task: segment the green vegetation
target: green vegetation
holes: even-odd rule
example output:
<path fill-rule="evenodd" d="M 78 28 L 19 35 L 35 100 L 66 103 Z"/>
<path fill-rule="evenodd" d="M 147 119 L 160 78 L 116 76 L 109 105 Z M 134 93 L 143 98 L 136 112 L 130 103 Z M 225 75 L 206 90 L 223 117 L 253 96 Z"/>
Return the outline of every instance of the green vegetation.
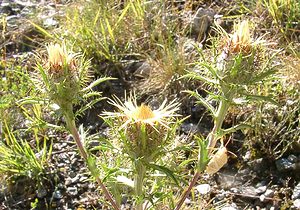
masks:
<path fill-rule="evenodd" d="M 230 159 L 226 144 L 234 144 L 229 141 L 233 135 L 241 130 L 244 136 L 239 139 L 242 143 L 239 153 L 250 151 L 250 159 L 267 158 L 274 162 L 281 158 L 299 151 L 300 145 L 299 115 L 300 105 L 299 38 L 300 3 L 296 0 L 235 1 L 225 8 L 217 4 L 211 6 L 225 16 L 211 18 L 208 11 L 198 18 L 202 21 L 200 27 L 208 26 L 200 40 L 191 35 L 195 29 L 191 29 L 196 11 L 195 2 L 124 0 L 113 1 L 105 0 L 71 2 L 65 9 L 66 17 L 59 17 L 62 24 L 57 28 L 48 31 L 34 21 L 29 21 L 36 30 L 48 37 L 34 53 L 14 60 L 5 46 L 1 51 L 0 72 L 0 173 L 7 177 L 10 184 L 16 184 L 24 177 L 33 182 L 28 184 L 37 190 L 47 186 L 51 198 L 45 200 L 47 208 L 54 199 L 54 193 L 58 188 L 62 168 L 53 170 L 58 153 L 68 153 L 70 148 L 60 151 L 54 145 L 64 145 L 68 134 L 74 138 L 68 144 L 76 143 L 75 154 L 79 153 L 83 161 L 79 166 L 87 169 L 88 182 L 96 181 L 99 195 L 95 202 L 103 208 L 119 210 L 124 202 L 137 210 L 214 208 L 219 205 L 194 192 L 194 186 L 213 174 L 218 173 Z M 32 209 L 38 209 L 43 201 L 34 196 L 29 199 Z M 1 18 L 3 32 L 0 37 L 5 39 L 8 32 L 6 18 Z M 197 125 L 196 132 L 182 130 L 186 122 Z M 202 119 L 209 129 L 202 133 L 198 129 Z M 240 157 L 235 166 L 238 170 L 244 163 Z M 202 111 L 191 112 L 196 107 L 200 107 Z M 190 198 L 190 204 L 185 203 L 186 197 Z M 95 115 L 98 123 L 91 120 Z M 144 65 L 149 69 L 138 69 Z"/>

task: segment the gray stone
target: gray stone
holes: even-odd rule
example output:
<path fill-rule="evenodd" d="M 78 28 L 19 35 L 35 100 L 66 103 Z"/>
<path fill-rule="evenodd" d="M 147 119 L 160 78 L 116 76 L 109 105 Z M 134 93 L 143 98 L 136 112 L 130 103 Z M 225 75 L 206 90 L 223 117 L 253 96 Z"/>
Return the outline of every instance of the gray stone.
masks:
<path fill-rule="evenodd" d="M 63 197 L 61 191 L 60 190 L 56 190 L 53 194 L 53 198 L 57 199 L 61 199 Z"/>
<path fill-rule="evenodd" d="M 203 41 L 205 40 L 207 35 L 206 35 L 209 28 L 212 24 L 215 13 L 211 10 L 202 8 L 199 8 L 193 18 L 191 25 L 191 36 L 197 40 L 202 42 Z"/>
<path fill-rule="evenodd" d="M 289 155 L 287 159 L 292 163 L 296 163 L 298 160 L 298 159 L 295 155 L 291 154 L 292 155 Z"/>
<path fill-rule="evenodd" d="M 196 133 L 198 130 L 198 126 L 196 124 L 190 123 L 183 123 L 181 126 L 181 131 L 187 134 L 194 133 Z"/>
<path fill-rule="evenodd" d="M 266 196 L 263 194 L 259 196 L 260 201 L 263 202 L 264 202 Z"/>
<path fill-rule="evenodd" d="M 46 196 L 47 194 L 47 190 L 43 187 L 39 187 L 36 192 L 36 194 L 38 198 L 42 198 Z"/>
<path fill-rule="evenodd" d="M 230 203 L 232 204 L 227 204 L 227 205 L 221 208 L 221 210 L 237 210 L 238 208 L 236 204 L 234 203 Z"/>
<path fill-rule="evenodd" d="M 247 151 L 245 155 L 242 157 L 244 161 L 249 161 L 251 157 L 251 152 L 249 151 Z"/>
<path fill-rule="evenodd" d="M 241 191 L 243 191 L 240 193 L 244 194 L 249 195 L 257 195 L 256 188 L 252 186 L 249 186 L 245 187 L 241 187 Z"/>
<path fill-rule="evenodd" d="M 50 17 L 50 18 L 45 19 L 43 23 L 44 27 L 48 28 L 57 26 L 58 24 L 58 20 L 57 22 L 54 18 Z"/>
<path fill-rule="evenodd" d="M 244 183 L 243 182 L 242 177 L 236 175 L 234 172 L 230 171 L 226 171 L 226 172 L 219 173 L 217 177 L 217 183 L 220 183 L 221 188 L 225 189 L 229 189 L 240 186 Z"/>
<path fill-rule="evenodd" d="M 137 68 L 135 72 L 134 71 L 133 75 L 140 78 L 147 78 L 151 75 L 150 74 L 152 68 L 151 65 L 147 62 L 143 62 L 141 66 Z"/>
<path fill-rule="evenodd" d="M 72 184 L 72 178 L 68 177 L 67 177 L 65 181 L 65 185 L 68 186 Z"/>
<path fill-rule="evenodd" d="M 280 159 L 275 162 L 277 170 L 280 172 L 285 172 L 290 171 L 295 169 L 295 164 L 294 164 L 289 160 L 285 158 L 282 158 Z"/>

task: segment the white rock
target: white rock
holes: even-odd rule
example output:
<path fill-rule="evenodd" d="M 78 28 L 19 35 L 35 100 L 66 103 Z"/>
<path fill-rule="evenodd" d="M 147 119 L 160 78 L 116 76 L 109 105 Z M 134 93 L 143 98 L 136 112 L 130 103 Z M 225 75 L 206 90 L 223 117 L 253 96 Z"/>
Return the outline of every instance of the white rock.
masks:
<path fill-rule="evenodd" d="M 257 194 L 261 194 L 265 192 L 267 188 L 267 186 L 261 186 L 257 188 L 256 187 L 255 191 Z"/>
<path fill-rule="evenodd" d="M 237 210 L 237 208 L 233 207 L 229 206 L 231 207 L 224 207 L 220 210 Z"/>
<path fill-rule="evenodd" d="M 270 189 L 267 189 L 265 193 L 263 194 L 267 197 L 273 197 L 274 195 L 274 191 Z"/>
<path fill-rule="evenodd" d="M 265 199 L 265 195 L 262 194 L 262 196 L 261 194 L 259 198 L 260 200 L 262 203 Z"/>
<path fill-rule="evenodd" d="M 293 204 L 295 208 L 299 209 L 300 207 L 300 199 L 295 199 L 297 200 L 294 200 Z"/>
<path fill-rule="evenodd" d="M 209 184 L 201 184 L 197 186 L 196 185 L 196 190 L 201 194 L 206 194 L 210 192 L 211 188 Z"/>

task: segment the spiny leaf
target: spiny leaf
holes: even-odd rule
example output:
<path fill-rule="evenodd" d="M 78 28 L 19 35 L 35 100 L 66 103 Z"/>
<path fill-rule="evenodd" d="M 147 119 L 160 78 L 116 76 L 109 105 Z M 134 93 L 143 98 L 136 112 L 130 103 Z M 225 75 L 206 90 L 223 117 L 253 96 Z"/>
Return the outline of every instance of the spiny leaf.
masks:
<path fill-rule="evenodd" d="M 175 184 L 179 186 L 179 183 L 176 177 L 175 176 L 173 171 L 164 166 L 159 165 L 155 164 L 149 164 L 150 167 L 156 170 L 160 171 L 164 173 L 169 177 L 175 181 L 173 182 L 177 183 Z"/>

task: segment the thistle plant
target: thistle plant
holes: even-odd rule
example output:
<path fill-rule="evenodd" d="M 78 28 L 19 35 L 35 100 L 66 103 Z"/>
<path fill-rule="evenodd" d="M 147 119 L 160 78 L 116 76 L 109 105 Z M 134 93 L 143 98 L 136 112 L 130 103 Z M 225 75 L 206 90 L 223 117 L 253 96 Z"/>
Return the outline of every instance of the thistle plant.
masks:
<path fill-rule="evenodd" d="M 196 97 L 199 103 L 205 106 L 213 117 L 214 123 L 212 130 L 207 137 L 205 141 L 200 141 L 199 158 L 195 174 L 187 190 L 182 195 L 175 209 L 176 210 L 180 209 L 184 201 L 200 176 L 205 169 L 210 169 L 206 171 L 211 174 L 217 172 L 227 161 L 226 149 L 223 144 L 214 155 L 214 152 L 217 142 L 225 135 L 250 126 L 244 124 L 240 124 L 227 129 L 223 129 L 222 125 L 230 106 L 246 103 L 250 101 L 254 101 L 263 100 L 272 101 L 271 97 L 265 96 L 254 95 L 253 91 L 256 84 L 261 82 L 274 73 L 274 69 L 271 66 L 271 55 L 262 47 L 266 44 L 259 38 L 253 40 L 248 21 L 244 21 L 234 26 L 234 30 L 233 34 L 228 34 L 220 27 L 217 28 L 221 35 L 221 38 L 218 46 L 215 46 L 217 54 L 213 61 L 209 61 L 202 54 L 202 61 L 198 63 L 200 73 L 191 72 L 184 76 L 184 77 L 201 81 L 209 85 L 216 92 L 208 91 L 209 96 L 205 99 L 196 91 L 186 91 L 192 96 Z M 212 99 L 218 103 L 216 108 L 211 105 Z M 221 162 L 220 158 L 224 159 Z"/>
<path fill-rule="evenodd" d="M 124 104 L 120 99 L 116 98 L 109 102 L 119 110 L 116 112 L 104 112 L 104 118 L 111 128 L 114 136 L 118 139 L 124 154 L 127 154 L 131 161 L 132 161 L 134 177 L 134 194 L 136 198 L 135 207 L 136 210 L 142 210 L 143 208 L 145 197 L 144 186 L 147 173 L 153 164 L 166 153 L 166 146 L 174 139 L 175 131 L 179 124 L 179 121 L 175 121 L 175 117 L 178 116 L 175 112 L 179 110 L 179 104 L 173 100 L 168 105 L 166 99 L 158 109 L 154 110 L 144 104 L 138 105 L 136 99 L 136 95 L 132 95 L 126 99 Z"/>
<path fill-rule="evenodd" d="M 78 131 L 76 125 L 76 116 L 98 101 L 103 99 L 101 93 L 93 91 L 92 88 L 98 84 L 112 78 L 101 78 L 88 85 L 91 79 L 91 75 L 89 71 L 90 67 L 90 61 L 85 59 L 83 55 L 78 53 L 74 53 L 66 47 L 65 43 L 61 44 L 49 44 L 47 47 L 47 55 L 43 58 L 41 56 L 41 62 L 37 63 L 37 68 L 41 76 L 43 88 L 44 89 L 49 100 L 59 106 L 60 111 L 64 117 L 66 122 L 66 126 L 72 135 L 75 141 L 80 154 L 87 164 L 89 169 L 114 209 L 119 209 L 119 208 L 100 178 L 95 161 L 92 156 L 88 154 L 84 147 L 82 142 L 83 140 Z M 98 96 L 98 98 L 87 103 L 75 113 L 74 110 L 74 106 L 79 104 L 83 99 L 87 99 L 92 96 Z"/>

